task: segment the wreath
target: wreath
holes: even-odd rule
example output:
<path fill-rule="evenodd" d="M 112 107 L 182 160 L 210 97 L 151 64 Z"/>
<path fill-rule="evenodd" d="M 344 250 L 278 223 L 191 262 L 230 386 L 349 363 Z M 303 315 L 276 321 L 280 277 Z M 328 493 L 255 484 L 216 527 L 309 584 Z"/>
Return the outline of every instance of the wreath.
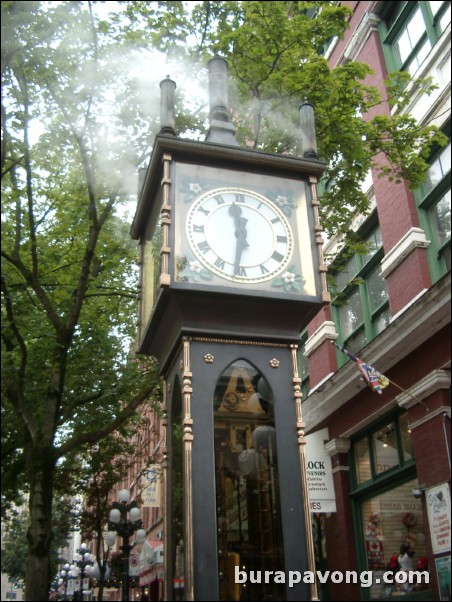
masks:
<path fill-rule="evenodd" d="M 402 521 L 404 525 L 407 529 L 413 528 L 416 524 L 417 520 L 416 516 L 412 513 L 406 513 L 403 518 Z"/>

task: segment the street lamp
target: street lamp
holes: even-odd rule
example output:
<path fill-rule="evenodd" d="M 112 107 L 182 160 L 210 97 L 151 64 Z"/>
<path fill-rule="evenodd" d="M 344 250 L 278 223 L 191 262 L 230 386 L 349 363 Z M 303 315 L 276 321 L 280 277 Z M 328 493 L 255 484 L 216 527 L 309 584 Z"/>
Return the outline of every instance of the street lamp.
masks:
<path fill-rule="evenodd" d="M 58 586 L 64 585 L 64 595 L 63 599 L 67 601 L 67 592 L 68 580 L 73 577 L 70 565 L 67 562 L 63 567 L 63 568 L 60 572 L 60 576 L 58 582 Z"/>
<path fill-rule="evenodd" d="M 83 582 L 85 575 L 90 575 L 90 568 L 92 567 L 94 560 L 93 556 L 89 553 L 87 544 L 83 543 L 82 542 L 81 546 L 74 555 L 73 562 L 73 572 L 75 572 L 77 577 L 80 577 L 80 598 L 77 591 L 73 599 L 78 600 L 78 599 L 83 600 Z"/>
<path fill-rule="evenodd" d="M 123 544 L 119 547 L 122 551 L 122 602 L 129 601 L 129 562 L 130 552 L 133 546 L 129 541 L 130 536 L 136 531 L 135 542 L 138 546 L 145 542 L 146 532 L 142 527 L 141 512 L 135 501 L 130 501 L 130 495 L 128 490 L 124 489 L 118 493 L 118 501 L 113 503 L 109 516 L 108 531 L 106 535 L 106 542 L 109 547 L 114 546 L 116 539 L 116 534 L 123 538 Z"/>

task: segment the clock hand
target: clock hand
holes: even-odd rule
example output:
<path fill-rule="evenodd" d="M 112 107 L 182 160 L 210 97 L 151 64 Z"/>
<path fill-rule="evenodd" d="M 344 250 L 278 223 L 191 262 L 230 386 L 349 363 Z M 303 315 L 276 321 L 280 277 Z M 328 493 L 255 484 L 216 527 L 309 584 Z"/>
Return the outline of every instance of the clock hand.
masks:
<path fill-rule="evenodd" d="M 236 249 L 234 265 L 234 275 L 239 274 L 240 270 L 240 263 L 241 257 L 243 250 L 249 246 L 249 245 L 246 239 L 247 235 L 246 225 L 248 220 L 245 218 L 241 217 L 242 209 L 234 203 L 229 207 L 229 213 L 234 217 L 236 230 L 235 229 L 236 243 Z"/>

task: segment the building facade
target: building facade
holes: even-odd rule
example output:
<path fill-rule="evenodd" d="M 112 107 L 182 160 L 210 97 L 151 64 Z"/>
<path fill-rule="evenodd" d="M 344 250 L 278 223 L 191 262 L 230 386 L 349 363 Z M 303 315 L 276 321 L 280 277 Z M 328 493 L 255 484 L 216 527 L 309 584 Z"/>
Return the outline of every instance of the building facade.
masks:
<path fill-rule="evenodd" d="M 372 585 L 329 581 L 322 589 L 325 600 L 388 599 L 402 595 L 407 599 L 450 600 L 450 191 L 450 145 L 433 151 L 425 184 L 413 193 L 406 184 L 396 184 L 372 175 L 367 192 L 373 208 L 366 220 L 358 215 L 353 229 L 368 243 L 368 254 L 349 256 L 337 273 L 332 266 L 332 304 L 322 309 L 304 333 L 303 379 L 303 414 L 309 433 L 328 428 L 325 446 L 332 460 L 337 512 L 312 516 L 318 538 L 316 550 L 319 567 L 333 571 L 371 571 Z M 434 124 L 450 137 L 450 4 L 446 2 L 342 2 L 354 11 L 343 40 L 333 40 L 327 52 L 330 67 L 352 60 L 368 63 L 374 71 L 368 83 L 381 89 L 388 73 L 399 68 L 416 77 L 431 77 L 438 87 L 430 97 L 421 97 L 413 91 L 411 103 L 405 109 L 423 125 Z M 382 574 L 390 565 L 392 557 L 400 555 L 401 545 L 406 545 L 408 567 L 429 571 L 429 584 L 383 584 Z M 361 379 L 357 364 L 332 343 L 341 345 L 390 379 L 379 395 Z M 389 115 L 400 109 L 384 104 L 374 108 L 369 117 L 381 113 Z M 327 253 L 334 249 L 334 241 L 327 242 Z"/>

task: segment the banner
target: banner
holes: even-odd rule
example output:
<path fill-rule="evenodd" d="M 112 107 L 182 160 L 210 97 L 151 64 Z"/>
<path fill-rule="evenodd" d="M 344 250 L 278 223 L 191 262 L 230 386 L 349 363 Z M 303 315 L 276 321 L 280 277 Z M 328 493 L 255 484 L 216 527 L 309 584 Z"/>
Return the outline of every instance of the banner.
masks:
<path fill-rule="evenodd" d="M 316 513 L 323 513 L 336 512 L 336 503 L 331 460 L 325 449 L 325 443 L 329 438 L 328 429 L 326 428 L 306 436 L 306 460 L 308 489 L 311 512 Z"/>
<path fill-rule="evenodd" d="M 160 468 L 158 464 L 148 466 L 142 478 L 142 488 L 141 495 L 143 507 L 160 507 L 160 501 L 161 497 L 160 490 Z"/>

